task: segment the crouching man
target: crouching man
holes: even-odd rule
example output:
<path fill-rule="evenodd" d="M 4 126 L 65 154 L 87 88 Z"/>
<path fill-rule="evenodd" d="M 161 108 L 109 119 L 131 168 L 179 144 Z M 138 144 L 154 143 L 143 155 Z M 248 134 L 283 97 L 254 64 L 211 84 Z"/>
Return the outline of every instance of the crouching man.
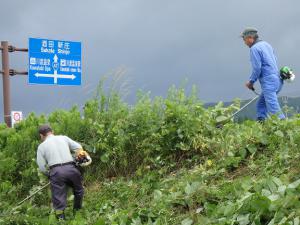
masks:
<path fill-rule="evenodd" d="M 64 211 L 67 205 L 67 187 L 71 187 L 73 189 L 74 197 L 74 203 L 73 207 L 74 213 L 82 207 L 82 202 L 84 193 L 84 189 L 82 184 L 83 176 L 77 168 L 72 153 L 75 154 L 76 159 L 81 159 L 80 157 L 87 157 L 90 164 L 91 160 L 86 152 L 82 150 L 82 146 L 78 143 L 66 136 L 55 135 L 49 125 L 43 125 L 39 127 L 39 132 L 42 143 L 38 146 L 37 153 L 37 163 L 40 169 L 50 180 L 52 199 L 52 203 L 55 211 L 56 217 L 61 220 L 65 219 Z"/>

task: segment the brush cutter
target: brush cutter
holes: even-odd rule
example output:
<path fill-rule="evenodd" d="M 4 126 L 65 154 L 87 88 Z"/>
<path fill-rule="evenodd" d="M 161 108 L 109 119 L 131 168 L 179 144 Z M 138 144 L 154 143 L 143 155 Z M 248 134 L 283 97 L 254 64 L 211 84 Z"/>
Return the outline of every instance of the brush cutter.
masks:
<path fill-rule="evenodd" d="M 81 149 L 80 149 L 75 159 L 76 166 L 80 166 L 84 167 L 90 165 L 92 161 L 91 157 L 89 156 L 87 152 Z M 50 182 L 49 182 L 34 192 L 23 200 L 18 203 L 17 206 L 21 205 L 23 203 L 31 198 L 36 194 L 44 189 L 50 185 Z"/>
<path fill-rule="evenodd" d="M 226 123 L 228 122 L 234 117 L 241 112 L 259 97 L 260 94 L 256 92 L 254 88 L 251 90 L 254 92 L 256 96 L 248 102 L 242 107 L 237 111 L 230 116 L 226 118 L 222 119 L 218 121 L 217 122 L 217 127 L 221 126 Z"/>

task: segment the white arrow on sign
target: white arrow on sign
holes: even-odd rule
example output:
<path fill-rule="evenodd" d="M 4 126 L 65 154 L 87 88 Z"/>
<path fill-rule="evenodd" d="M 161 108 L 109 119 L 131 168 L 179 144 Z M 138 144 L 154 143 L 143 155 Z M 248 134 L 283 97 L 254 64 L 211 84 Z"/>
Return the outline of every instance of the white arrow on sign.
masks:
<path fill-rule="evenodd" d="M 73 80 L 77 77 L 73 74 L 69 75 L 63 74 L 58 74 L 57 72 L 58 66 L 57 68 L 58 62 L 58 56 L 55 54 L 53 58 L 54 63 L 53 64 L 53 70 L 54 68 L 53 74 L 38 73 L 38 72 L 34 74 L 37 78 L 42 77 L 50 78 L 54 78 L 54 84 L 57 84 L 57 80 L 60 79 L 71 79 Z"/>
<path fill-rule="evenodd" d="M 71 79 L 73 80 L 77 77 L 73 74 L 69 75 L 61 74 L 57 74 L 57 71 L 54 71 L 54 74 L 49 74 L 35 73 L 35 75 L 37 78 L 40 77 L 54 78 L 54 82 L 55 84 L 57 83 L 57 79 L 61 79 L 59 78 L 66 79 Z"/>
<path fill-rule="evenodd" d="M 54 58 L 54 63 L 57 63 L 58 62 L 58 58 L 56 54 L 55 53 L 53 60 Z"/>
<path fill-rule="evenodd" d="M 54 70 L 53 74 L 49 74 L 39 73 L 35 73 L 35 75 L 37 78 L 41 77 L 54 78 L 54 84 L 57 84 L 57 79 L 71 79 L 73 80 L 77 77 L 73 74 L 69 75 L 62 74 L 58 74 L 57 72 L 57 68 L 54 68 Z M 58 61 L 58 56 L 55 54 L 53 58 L 55 64 L 56 63 L 57 65 Z"/>

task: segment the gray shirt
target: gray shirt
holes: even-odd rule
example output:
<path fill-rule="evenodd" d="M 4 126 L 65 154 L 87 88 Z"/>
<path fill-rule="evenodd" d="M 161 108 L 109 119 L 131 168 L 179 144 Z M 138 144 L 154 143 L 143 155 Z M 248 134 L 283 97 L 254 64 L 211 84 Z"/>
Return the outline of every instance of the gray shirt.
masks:
<path fill-rule="evenodd" d="M 37 163 L 39 167 L 39 168 L 43 173 L 47 173 L 46 165 L 51 166 L 56 164 L 65 163 L 69 162 L 74 161 L 72 154 L 76 152 L 76 150 L 83 148 L 80 144 L 74 141 L 68 137 L 67 136 L 63 136 L 49 135 L 44 142 L 43 142 L 38 146 L 37 155 Z"/>

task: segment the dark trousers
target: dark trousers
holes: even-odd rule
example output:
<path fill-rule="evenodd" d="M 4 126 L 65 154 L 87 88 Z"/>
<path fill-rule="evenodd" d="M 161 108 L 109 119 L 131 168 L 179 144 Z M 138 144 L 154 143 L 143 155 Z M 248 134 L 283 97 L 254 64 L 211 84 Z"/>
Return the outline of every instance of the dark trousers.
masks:
<path fill-rule="evenodd" d="M 53 206 L 55 210 L 63 210 L 66 208 L 67 204 L 67 188 L 70 187 L 73 189 L 74 197 L 74 209 L 80 209 L 82 206 L 82 201 L 84 193 L 84 191 L 82 183 L 82 176 L 79 170 L 73 165 L 62 165 L 64 166 L 59 166 L 55 167 L 50 170 L 50 180 L 51 184 L 52 200 Z"/>

